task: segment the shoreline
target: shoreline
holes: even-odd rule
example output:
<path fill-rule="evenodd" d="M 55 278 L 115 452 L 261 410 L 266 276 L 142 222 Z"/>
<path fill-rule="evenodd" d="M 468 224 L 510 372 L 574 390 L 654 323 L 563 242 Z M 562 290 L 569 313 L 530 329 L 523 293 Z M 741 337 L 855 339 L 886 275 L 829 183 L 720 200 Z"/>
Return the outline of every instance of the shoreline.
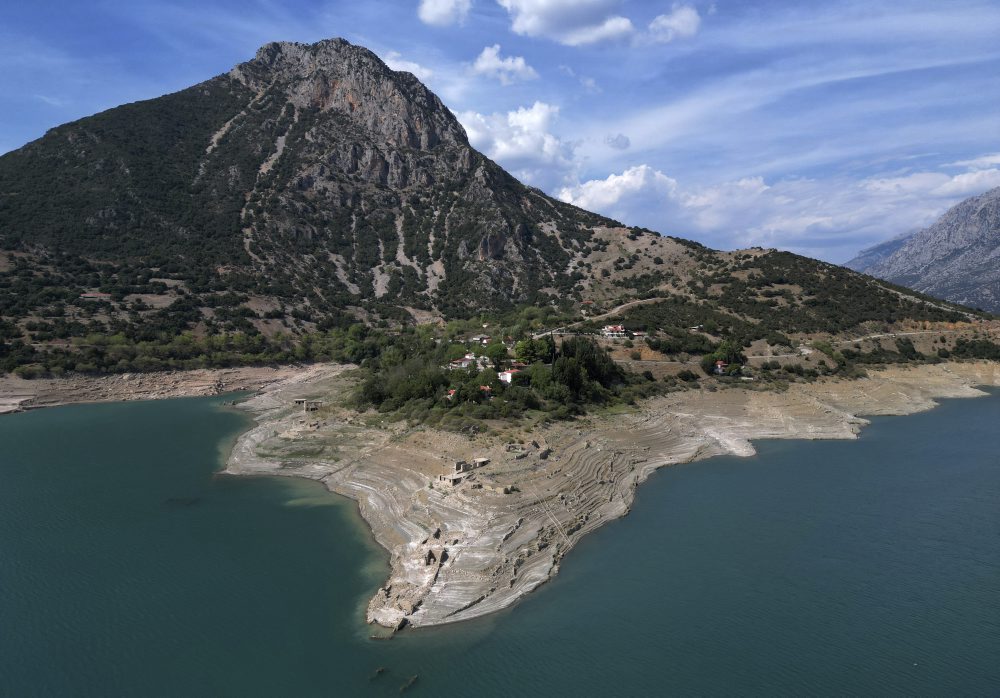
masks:
<path fill-rule="evenodd" d="M 573 421 L 549 424 L 529 432 L 511 427 L 500 433 L 470 437 L 397 423 L 371 425 L 369 418 L 339 407 L 328 399 L 350 388 L 349 366 L 326 364 L 281 367 L 207 370 L 36 381 L 0 380 L 0 413 L 65 404 L 215 395 L 244 389 L 258 392 L 238 405 L 254 422 L 234 440 L 220 474 L 297 477 L 317 481 L 330 491 L 353 500 L 369 534 L 388 557 L 389 577 L 367 603 L 366 622 L 392 629 L 440 625 L 479 617 L 508 607 L 557 574 L 562 558 L 589 532 L 628 513 L 638 486 L 660 467 L 723 455 L 751 456 L 757 453 L 752 441 L 766 439 L 854 439 L 868 423 L 867 416 L 906 415 L 934 408 L 937 399 L 986 396 L 977 386 L 1000 386 L 1000 363 L 960 362 L 910 367 L 888 366 L 862 379 L 793 384 L 785 391 L 757 391 L 741 387 L 692 390 L 652 399 L 624 414 L 592 414 Z M 458 461 L 489 457 L 490 464 L 469 474 L 456 486 L 438 480 Z M 327 400 L 317 412 L 303 413 L 295 399 Z M 11 382 L 43 387 L 29 395 L 10 390 Z"/>
<path fill-rule="evenodd" d="M 439 625 L 474 618 L 506 608 L 557 574 L 560 561 L 586 533 L 628 513 L 638 486 L 660 467 L 723 455 L 754 455 L 753 439 L 854 439 L 868 422 L 864 416 L 906 415 L 934 408 L 936 399 L 985 396 L 976 386 L 1000 386 L 1000 364 L 973 362 L 885 368 L 863 379 L 794 384 L 782 393 L 738 388 L 688 391 L 646 401 L 637 411 L 614 415 L 589 415 L 573 422 L 552 424 L 535 430 L 469 438 L 425 428 L 393 424 L 372 428 L 356 415 L 330 405 L 307 415 L 289 406 L 296 397 L 312 399 L 342 390 L 343 367 L 318 366 L 308 375 L 276 384 L 239 406 L 253 414 L 257 423 L 238 438 L 223 473 L 301 477 L 320 481 L 331 491 L 354 499 L 376 542 L 389 553 L 390 576 L 368 604 L 366 621 L 390 628 Z M 454 486 L 437 479 L 451 470 L 453 461 L 487 457 L 491 462 Z"/>
<path fill-rule="evenodd" d="M 27 380 L 10 375 L 0 377 L 0 415 L 40 408 L 82 403 L 113 402 L 188 397 L 203 397 L 242 391 L 258 391 L 273 384 L 308 371 L 309 367 L 302 365 L 286 365 L 278 367 L 242 367 L 215 369 L 199 369 L 142 373 L 130 373 L 99 376 L 78 376 Z"/>

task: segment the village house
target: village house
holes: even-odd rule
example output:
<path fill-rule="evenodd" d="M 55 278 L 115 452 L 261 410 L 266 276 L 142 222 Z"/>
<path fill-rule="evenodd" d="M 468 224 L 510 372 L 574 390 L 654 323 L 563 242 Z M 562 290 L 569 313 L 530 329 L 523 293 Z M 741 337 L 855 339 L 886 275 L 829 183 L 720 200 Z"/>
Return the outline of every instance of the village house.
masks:
<path fill-rule="evenodd" d="M 475 360 L 475 355 L 471 353 L 467 353 L 464 357 L 450 361 L 448 368 L 453 369 L 467 369 Z"/>
<path fill-rule="evenodd" d="M 609 325 L 602 328 L 602 337 L 615 339 L 626 337 L 626 331 L 624 326 L 620 325 Z"/>
<path fill-rule="evenodd" d="M 486 357 L 477 357 L 472 353 L 467 353 L 464 357 L 450 361 L 446 368 L 450 370 L 463 369 L 467 369 L 474 365 L 478 367 L 481 371 L 490 367 L 490 360 Z"/>
<path fill-rule="evenodd" d="M 514 375 L 520 372 L 520 369 L 514 368 L 509 370 L 498 372 L 498 379 L 505 384 L 510 385 L 512 381 Z"/>
<path fill-rule="evenodd" d="M 715 363 L 714 373 L 717 375 L 721 375 L 725 374 L 729 364 L 722 360 L 717 360 Z"/>

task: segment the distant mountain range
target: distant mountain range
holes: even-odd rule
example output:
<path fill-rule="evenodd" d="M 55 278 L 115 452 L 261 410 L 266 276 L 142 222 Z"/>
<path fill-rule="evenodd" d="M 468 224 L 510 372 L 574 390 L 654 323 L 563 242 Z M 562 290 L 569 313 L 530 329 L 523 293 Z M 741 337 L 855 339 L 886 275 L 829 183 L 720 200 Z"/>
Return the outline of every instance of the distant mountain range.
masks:
<path fill-rule="evenodd" d="M 710 319 L 719 331 L 750 340 L 787 332 L 841 331 L 864 322 L 963 317 L 962 312 L 833 265 L 776 251 L 715 252 L 693 242 L 630 227 L 561 202 L 521 183 L 472 147 L 456 117 L 414 75 L 389 69 L 372 51 L 335 38 L 313 44 L 271 43 L 231 71 L 174 94 L 123 106 L 52 129 L 40 139 L 0 157 L 0 369 L 40 362 L 52 367 L 44 352 L 65 352 L 56 364 L 64 370 L 136 370 L 296 356 L 289 344 L 310 333 L 357 323 L 394 325 L 502 312 L 524 305 L 559 307 L 561 313 L 595 312 L 637 299 L 669 301 L 671 310 L 660 315 L 681 331 Z M 81 351 L 93 354 L 86 364 L 74 359 Z"/>
<path fill-rule="evenodd" d="M 985 193 L 965 200 L 950 209 L 936 222 L 926 229 L 885 242 L 862 251 L 844 266 L 935 296 L 965 305 L 1000 313 L 1000 187 Z"/>

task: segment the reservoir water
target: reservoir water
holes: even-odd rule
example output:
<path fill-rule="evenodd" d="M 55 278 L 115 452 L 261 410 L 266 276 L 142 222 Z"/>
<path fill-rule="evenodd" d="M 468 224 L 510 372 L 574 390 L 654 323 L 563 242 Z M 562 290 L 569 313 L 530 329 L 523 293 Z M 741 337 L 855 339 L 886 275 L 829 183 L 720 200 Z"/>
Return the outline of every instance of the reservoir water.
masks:
<path fill-rule="evenodd" d="M 1000 687 L 1000 395 L 984 399 L 947 401 L 935 411 L 907 417 L 876 419 L 857 442 L 759 442 L 756 458 L 722 458 L 661 470 L 640 488 L 632 513 L 587 537 L 566 559 L 557 578 L 507 612 L 455 626 L 405 632 L 391 640 L 370 640 L 362 608 L 387 571 L 385 554 L 372 543 L 352 504 L 307 481 L 215 476 L 226 451 L 247 420 L 214 398 L 65 407 L 0 417 L 0 696 L 317 696 L 396 695 L 416 675 L 405 695 L 450 696 L 579 695 L 997 695 Z"/>

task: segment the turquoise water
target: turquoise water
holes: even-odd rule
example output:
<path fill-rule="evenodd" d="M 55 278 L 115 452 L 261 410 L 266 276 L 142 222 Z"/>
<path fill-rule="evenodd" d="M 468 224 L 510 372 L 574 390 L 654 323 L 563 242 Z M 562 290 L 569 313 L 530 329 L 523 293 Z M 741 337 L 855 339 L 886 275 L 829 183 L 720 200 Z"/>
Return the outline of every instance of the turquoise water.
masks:
<path fill-rule="evenodd" d="M 662 470 L 643 485 L 631 514 L 586 538 L 567 558 L 558 577 L 509 611 L 455 626 L 406 632 L 391 640 L 372 640 L 363 621 L 363 605 L 386 574 L 385 556 L 370 540 L 351 503 L 304 481 L 215 477 L 223 453 L 246 421 L 214 398 L 68 407 L 0 417 L 0 695 L 289 696 L 397 695 L 410 676 L 419 676 L 406 695 L 824 695 L 984 695 L 1000 693 L 1000 412 L 999 397 L 950 401 L 929 414 L 877 419 L 858 442 L 762 442 L 754 459 L 723 458 Z"/>

